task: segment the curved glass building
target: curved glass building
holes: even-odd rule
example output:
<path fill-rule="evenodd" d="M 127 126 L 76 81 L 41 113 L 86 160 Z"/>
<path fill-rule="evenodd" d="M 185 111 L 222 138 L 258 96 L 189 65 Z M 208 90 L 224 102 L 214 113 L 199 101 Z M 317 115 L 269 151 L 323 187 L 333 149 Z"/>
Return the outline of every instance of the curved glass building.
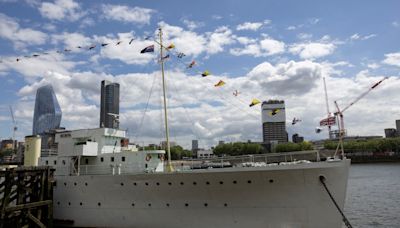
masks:
<path fill-rule="evenodd" d="M 60 125 L 62 114 L 57 98 L 51 85 L 46 85 L 38 89 L 36 94 L 35 105 L 33 121 L 33 132 L 32 130 L 33 135 L 40 135 L 47 131 L 52 129 L 56 129 L 60 127 Z"/>

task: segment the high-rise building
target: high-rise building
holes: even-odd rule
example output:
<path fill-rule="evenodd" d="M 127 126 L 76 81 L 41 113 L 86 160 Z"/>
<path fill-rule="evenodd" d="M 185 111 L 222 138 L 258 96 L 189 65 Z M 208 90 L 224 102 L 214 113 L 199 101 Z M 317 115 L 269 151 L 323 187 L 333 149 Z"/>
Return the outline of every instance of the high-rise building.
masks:
<path fill-rule="evenodd" d="M 198 145 L 198 140 L 192 140 L 192 152 L 195 153 L 196 153 L 199 148 Z"/>
<path fill-rule="evenodd" d="M 100 127 L 111 128 L 119 129 L 119 103 L 120 89 L 120 85 L 117 83 L 112 83 L 104 79 L 101 83 L 101 90 L 100 113 Z"/>
<path fill-rule="evenodd" d="M 33 121 L 33 129 L 32 131 L 33 135 L 40 135 L 49 130 L 59 128 L 60 126 L 62 114 L 57 98 L 51 85 L 47 85 L 39 88 L 36 94 L 34 114 Z"/>
<path fill-rule="evenodd" d="M 387 138 L 393 138 L 397 136 L 397 132 L 396 129 L 392 128 L 387 128 L 385 129 L 384 130 L 386 139 Z"/>
<path fill-rule="evenodd" d="M 283 100 L 270 100 L 262 102 L 262 120 L 263 138 L 263 142 L 266 143 L 278 142 L 279 143 L 288 142 L 288 136 L 286 130 L 286 121 L 285 104 Z"/>
<path fill-rule="evenodd" d="M 400 120 L 396 120 L 396 126 L 397 136 L 400 136 Z"/>

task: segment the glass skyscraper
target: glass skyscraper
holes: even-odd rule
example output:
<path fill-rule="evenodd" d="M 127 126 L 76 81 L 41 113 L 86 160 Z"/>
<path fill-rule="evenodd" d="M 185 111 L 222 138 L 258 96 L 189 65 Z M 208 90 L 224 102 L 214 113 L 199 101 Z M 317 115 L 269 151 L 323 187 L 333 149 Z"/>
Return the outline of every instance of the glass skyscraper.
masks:
<path fill-rule="evenodd" d="M 117 83 L 112 83 L 104 79 L 101 83 L 101 90 L 100 113 L 100 127 L 111 128 L 119 129 L 119 107 L 120 85 Z"/>
<path fill-rule="evenodd" d="M 43 133 L 52 129 L 56 129 L 60 127 L 60 125 L 62 114 L 57 98 L 51 85 L 47 85 L 39 88 L 36 94 L 34 114 L 33 121 L 33 135 L 42 135 Z"/>

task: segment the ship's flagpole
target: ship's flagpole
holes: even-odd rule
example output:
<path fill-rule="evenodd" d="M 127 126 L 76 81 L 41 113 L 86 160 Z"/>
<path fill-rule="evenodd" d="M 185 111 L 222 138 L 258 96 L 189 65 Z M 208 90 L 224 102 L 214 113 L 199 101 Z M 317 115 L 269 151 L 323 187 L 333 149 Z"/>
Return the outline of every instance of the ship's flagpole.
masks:
<path fill-rule="evenodd" d="M 173 170 L 172 164 L 171 161 L 171 157 L 170 146 L 169 135 L 168 120 L 167 109 L 166 90 L 166 86 L 164 74 L 164 67 L 163 54 L 162 35 L 162 30 L 160 26 L 159 30 L 160 48 L 160 56 L 161 68 L 163 87 L 163 94 L 164 112 L 165 126 L 167 153 L 168 158 L 166 167 L 168 172 L 172 172 Z"/>

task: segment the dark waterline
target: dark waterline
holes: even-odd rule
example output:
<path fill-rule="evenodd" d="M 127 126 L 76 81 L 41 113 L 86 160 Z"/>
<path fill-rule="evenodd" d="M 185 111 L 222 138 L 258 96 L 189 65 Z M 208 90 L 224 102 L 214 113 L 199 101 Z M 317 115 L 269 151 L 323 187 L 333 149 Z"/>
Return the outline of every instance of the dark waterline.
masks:
<path fill-rule="evenodd" d="M 354 227 L 379 227 L 400 228 L 400 163 L 376 163 L 374 164 L 352 164 L 350 170 L 350 174 L 348 182 L 347 194 L 345 208 L 345 213 L 353 226 Z"/>

